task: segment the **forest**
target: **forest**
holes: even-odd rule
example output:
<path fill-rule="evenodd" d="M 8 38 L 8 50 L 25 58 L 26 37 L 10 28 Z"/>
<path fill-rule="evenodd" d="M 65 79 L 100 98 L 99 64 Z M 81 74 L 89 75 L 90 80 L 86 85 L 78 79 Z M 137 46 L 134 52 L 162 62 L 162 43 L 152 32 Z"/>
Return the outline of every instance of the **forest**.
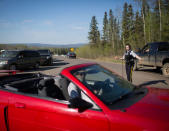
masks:
<path fill-rule="evenodd" d="M 91 17 L 90 28 L 88 34 L 88 38 L 89 42 L 88 45 L 82 47 L 77 49 L 76 52 L 79 57 L 90 58 L 97 59 L 95 58 L 103 57 L 120 56 L 123 54 L 125 45 L 129 43 L 134 51 L 138 51 L 138 49 L 143 47 L 146 43 L 155 42 L 159 42 L 164 41 L 169 42 L 169 0 L 134 0 L 134 5 L 133 5 L 129 3 L 124 3 L 122 11 L 121 18 L 118 17 L 114 15 L 114 13 L 111 8 L 108 12 L 104 12 L 102 30 L 99 30 L 96 16 Z M 138 9 L 136 10 L 133 9 Z"/>

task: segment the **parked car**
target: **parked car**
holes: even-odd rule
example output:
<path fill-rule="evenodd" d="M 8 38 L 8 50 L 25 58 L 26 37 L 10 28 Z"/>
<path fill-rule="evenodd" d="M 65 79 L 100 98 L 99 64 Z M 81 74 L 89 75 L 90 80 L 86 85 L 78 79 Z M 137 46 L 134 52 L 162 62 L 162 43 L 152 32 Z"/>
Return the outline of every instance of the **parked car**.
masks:
<path fill-rule="evenodd" d="M 0 56 L 0 69 L 5 69 L 14 70 L 18 69 L 23 68 L 33 67 L 37 69 L 38 67 L 39 69 L 40 59 L 40 55 L 37 51 L 29 50 L 7 50 L 3 52 L 2 53 Z"/>
<path fill-rule="evenodd" d="M 75 65 L 64 69 L 61 71 L 59 76 L 49 76 L 37 73 L 37 74 L 30 73 L 24 74 L 19 74 L 8 76 L 0 77 L 0 119 L 1 131 L 6 131 L 10 129 L 10 131 L 47 131 L 70 130 L 84 131 L 89 130 L 105 131 L 118 130 L 152 130 L 169 131 L 169 90 L 146 87 L 137 87 L 133 85 L 119 76 L 97 64 L 93 63 L 89 63 L 87 64 Z M 74 98 L 69 97 L 67 89 L 70 82 L 72 82 L 76 85 L 80 95 Z M 83 75 L 83 79 L 79 79 L 76 74 Z"/>
<path fill-rule="evenodd" d="M 52 65 L 53 63 L 52 52 L 51 54 L 50 50 L 45 50 L 41 49 L 43 50 L 38 50 L 39 54 L 40 52 L 41 60 L 41 65 Z"/>
<path fill-rule="evenodd" d="M 141 67 L 147 66 L 152 67 L 156 67 L 157 69 L 161 69 L 162 67 L 162 72 L 165 76 L 169 77 L 169 43 L 167 42 L 156 42 L 152 43 L 149 43 L 144 46 L 139 52 L 137 52 L 138 55 L 143 58 L 140 62 L 136 61 L 135 68 L 137 70 Z"/>
<path fill-rule="evenodd" d="M 68 52 L 67 54 L 67 58 L 75 58 L 76 60 L 76 54 L 73 52 Z"/>

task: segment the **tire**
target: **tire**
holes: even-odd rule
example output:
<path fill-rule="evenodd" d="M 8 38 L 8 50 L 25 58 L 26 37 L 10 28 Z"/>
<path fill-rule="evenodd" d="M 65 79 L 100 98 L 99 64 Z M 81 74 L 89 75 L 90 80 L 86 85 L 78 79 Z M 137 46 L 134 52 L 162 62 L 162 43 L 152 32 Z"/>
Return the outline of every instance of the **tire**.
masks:
<path fill-rule="evenodd" d="M 16 66 L 17 65 L 13 64 L 9 66 L 9 70 L 16 70 Z"/>
<path fill-rule="evenodd" d="M 165 63 L 163 66 L 162 71 L 163 75 L 167 77 L 169 77 L 169 63 Z"/>
<path fill-rule="evenodd" d="M 39 65 L 41 65 L 37 62 L 34 67 L 35 69 L 39 69 Z"/>
<path fill-rule="evenodd" d="M 159 71 L 161 70 L 161 67 L 156 67 L 156 70 Z"/>

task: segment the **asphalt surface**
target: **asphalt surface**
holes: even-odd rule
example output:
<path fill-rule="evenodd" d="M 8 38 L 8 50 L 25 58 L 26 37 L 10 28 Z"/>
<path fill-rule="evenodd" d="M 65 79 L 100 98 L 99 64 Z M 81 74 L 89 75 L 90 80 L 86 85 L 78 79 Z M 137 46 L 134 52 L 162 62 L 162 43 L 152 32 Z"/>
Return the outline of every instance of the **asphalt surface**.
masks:
<path fill-rule="evenodd" d="M 81 58 L 75 59 L 70 59 L 66 58 L 63 56 L 55 56 L 54 59 L 55 59 L 53 65 L 51 66 L 42 66 L 37 70 L 36 71 L 29 69 L 30 70 L 26 70 L 26 72 L 39 72 L 50 75 L 58 75 L 63 68 L 68 67 L 72 65 L 74 65 L 84 63 L 94 62 L 98 63 L 107 68 L 122 76 L 123 76 L 124 79 L 126 79 L 125 67 L 123 63 L 119 64 L 110 62 L 105 62 L 92 60 L 82 59 Z M 151 68 L 145 68 L 138 71 L 134 71 L 133 74 L 133 84 L 136 85 L 148 86 L 158 88 L 164 88 L 169 89 L 169 78 L 163 76 L 161 72 L 161 71 L 156 70 Z"/>

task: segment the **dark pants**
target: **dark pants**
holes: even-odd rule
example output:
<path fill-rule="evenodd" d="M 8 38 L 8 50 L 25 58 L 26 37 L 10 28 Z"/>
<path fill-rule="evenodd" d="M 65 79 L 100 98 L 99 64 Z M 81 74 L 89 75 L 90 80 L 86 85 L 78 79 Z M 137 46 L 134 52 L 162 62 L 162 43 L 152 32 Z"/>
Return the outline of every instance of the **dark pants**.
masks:
<path fill-rule="evenodd" d="M 132 82 L 132 74 L 134 65 L 132 64 L 126 64 L 128 63 L 125 64 L 126 70 L 127 80 L 131 82 Z"/>

